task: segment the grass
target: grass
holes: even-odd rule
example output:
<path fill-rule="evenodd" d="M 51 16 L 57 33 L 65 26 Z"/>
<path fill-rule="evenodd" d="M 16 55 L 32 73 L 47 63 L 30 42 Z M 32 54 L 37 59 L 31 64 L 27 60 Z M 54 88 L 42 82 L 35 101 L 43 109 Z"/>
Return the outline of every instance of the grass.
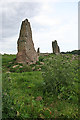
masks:
<path fill-rule="evenodd" d="M 36 104 L 37 101 L 33 101 L 35 100 L 37 96 L 41 96 L 43 95 L 40 87 L 42 78 L 41 75 L 41 73 L 39 72 L 30 72 L 26 73 L 21 73 L 23 74 L 17 73 L 12 73 L 9 75 L 10 74 L 5 74 L 3 77 L 4 81 L 3 82 L 3 86 L 6 86 L 4 90 L 3 89 L 4 93 L 4 96 L 12 98 L 9 100 L 13 102 L 13 105 L 11 104 L 10 108 L 7 109 L 15 108 L 16 107 L 15 115 L 17 112 L 18 111 L 21 115 L 23 118 L 23 114 L 25 118 L 27 112 L 27 114 L 29 114 L 28 116 L 31 117 L 31 115 L 30 115 L 32 112 L 30 113 L 31 109 L 30 111 L 32 104 L 32 102 Z M 8 113 L 9 111 L 10 110 L 6 110 Z M 4 110 L 5 110 L 5 106 L 4 105 Z M 7 106 L 9 104 L 8 102 Z M 28 106 L 28 111 L 27 109 Z M 6 83 L 5 81 L 6 79 Z M 6 85 L 7 83 L 7 87 Z M 5 102 L 7 102 L 6 100 Z"/>
<path fill-rule="evenodd" d="M 10 68 L 13 64 L 14 66 L 15 58 L 16 60 L 16 55 L 11 55 L 5 54 L 3 55 L 2 56 L 2 72 L 5 72 L 9 70 L 9 66 Z"/>
<path fill-rule="evenodd" d="M 51 54 L 47 56 L 40 56 L 39 60 L 36 64 L 24 67 L 25 66 L 21 64 L 17 64 L 15 61 L 16 55 L 3 55 L 2 58 L 2 67 L 3 71 L 2 80 L 2 88 L 3 94 L 2 92 L 3 98 L 2 97 L 3 103 L 3 107 L 2 105 L 3 113 L 3 120 L 13 119 L 15 120 L 20 119 L 18 120 L 37 119 L 43 119 L 45 120 L 46 118 L 59 119 L 65 120 L 66 119 L 70 119 L 79 120 L 78 107 L 78 97 L 79 93 L 78 84 L 80 83 L 78 79 L 78 57 L 76 54 L 75 56 L 70 54 L 62 55 L 55 55 Z M 60 91 L 60 93 L 58 90 L 57 94 L 52 91 L 51 88 L 52 87 L 53 89 L 54 85 L 56 88 L 56 79 L 59 83 L 60 79 L 58 79 L 61 78 L 63 84 L 65 80 L 65 74 L 66 76 L 66 80 L 68 84 L 67 86 L 58 86 Z M 65 95 L 68 95 L 70 99 L 65 99 Z M 71 84 L 73 83 L 74 85 L 74 89 L 73 91 Z M 68 93 L 67 94 L 67 90 L 69 90 L 72 92 Z M 69 76 L 65 73 L 69 72 Z M 60 71 L 64 71 L 60 74 L 59 73 Z M 38 69 L 41 68 L 41 69 L 39 72 Z M 46 84 L 46 82 L 48 84 L 48 88 Z M 69 86 L 69 82 L 71 80 L 70 84 Z M 54 84 L 51 84 L 51 82 L 53 83 L 54 81 Z M 60 77 L 59 76 L 59 75 L 63 75 Z M 33 71 L 33 67 L 35 68 Z M 40 63 L 43 62 L 44 64 Z M 65 69 L 63 68 L 68 67 Z M 72 77 L 73 79 L 73 80 L 71 79 Z M 17 67 L 12 67 L 15 66 Z M 21 70 L 19 69 L 22 68 Z M 62 96 L 63 94 L 63 98 Z"/>

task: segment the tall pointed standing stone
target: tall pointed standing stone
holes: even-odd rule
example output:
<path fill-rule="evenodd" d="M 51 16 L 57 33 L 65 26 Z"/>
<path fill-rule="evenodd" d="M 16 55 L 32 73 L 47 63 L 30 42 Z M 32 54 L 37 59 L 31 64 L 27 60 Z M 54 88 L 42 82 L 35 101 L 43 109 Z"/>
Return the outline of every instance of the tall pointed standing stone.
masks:
<path fill-rule="evenodd" d="M 52 41 L 52 49 L 54 54 L 56 54 L 60 53 L 60 49 L 58 45 L 56 40 L 54 41 Z"/>
<path fill-rule="evenodd" d="M 32 40 L 32 33 L 31 29 L 30 24 L 27 19 L 23 21 L 22 20 L 22 25 L 21 26 L 19 38 L 17 43 L 18 47 L 17 60 L 18 63 L 34 63 L 38 60 L 38 56 L 36 50 L 35 52 L 34 44 Z"/>

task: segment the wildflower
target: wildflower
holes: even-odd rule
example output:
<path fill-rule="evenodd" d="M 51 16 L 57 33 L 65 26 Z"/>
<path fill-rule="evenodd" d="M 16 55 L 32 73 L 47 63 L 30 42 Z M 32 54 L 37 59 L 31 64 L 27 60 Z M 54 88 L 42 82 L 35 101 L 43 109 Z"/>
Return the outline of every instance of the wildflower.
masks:
<path fill-rule="evenodd" d="M 50 113 L 51 114 L 52 114 L 51 110 Z"/>

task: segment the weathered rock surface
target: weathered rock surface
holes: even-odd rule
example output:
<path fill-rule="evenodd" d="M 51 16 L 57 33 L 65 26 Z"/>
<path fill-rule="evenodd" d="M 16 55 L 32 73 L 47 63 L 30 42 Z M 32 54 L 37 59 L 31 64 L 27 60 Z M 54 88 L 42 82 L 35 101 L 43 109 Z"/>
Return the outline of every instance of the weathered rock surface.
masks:
<path fill-rule="evenodd" d="M 54 54 L 56 54 L 60 53 L 60 49 L 58 45 L 56 40 L 54 41 L 52 41 L 52 49 Z"/>
<path fill-rule="evenodd" d="M 22 25 L 21 26 L 19 38 L 17 43 L 18 47 L 17 59 L 16 59 L 18 63 L 35 63 L 38 59 L 38 55 L 36 51 L 35 52 L 34 44 L 32 40 L 32 33 L 30 24 L 27 19 L 23 21 L 22 20 Z"/>

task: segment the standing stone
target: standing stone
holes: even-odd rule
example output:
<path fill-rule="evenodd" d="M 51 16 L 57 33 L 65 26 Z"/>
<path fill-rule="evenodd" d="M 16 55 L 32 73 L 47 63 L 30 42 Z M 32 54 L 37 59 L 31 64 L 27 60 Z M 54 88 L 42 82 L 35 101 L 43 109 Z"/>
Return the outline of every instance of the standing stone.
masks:
<path fill-rule="evenodd" d="M 18 63 L 34 63 L 38 60 L 38 56 L 36 50 L 35 52 L 34 44 L 32 40 L 32 33 L 31 29 L 30 24 L 27 19 L 23 21 L 22 20 L 22 25 L 21 26 L 19 38 L 17 43 L 18 47 L 17 59 L 16 59 Z"/>
<path fill-rule="evenodd" d="M 54 54 L 56 54 L 60 53 L 60 49 L 58 45 L 56 40 L 54 41 L 52 41 L 52 49 Z"/>

